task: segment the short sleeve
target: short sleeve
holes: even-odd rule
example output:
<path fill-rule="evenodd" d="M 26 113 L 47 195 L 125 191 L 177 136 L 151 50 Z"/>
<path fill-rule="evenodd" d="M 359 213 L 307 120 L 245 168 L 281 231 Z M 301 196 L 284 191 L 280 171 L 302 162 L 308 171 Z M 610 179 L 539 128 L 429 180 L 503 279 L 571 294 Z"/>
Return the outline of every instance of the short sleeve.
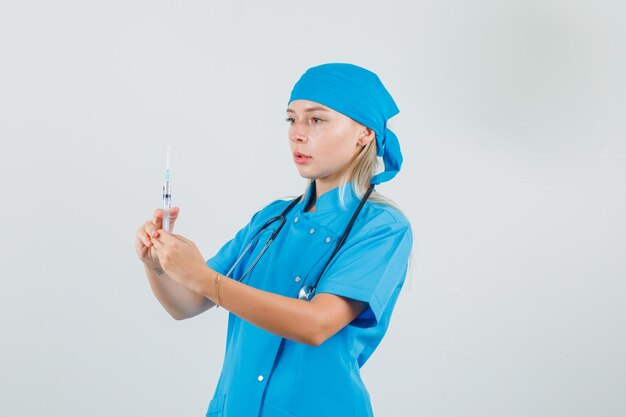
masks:
<path fill-rule="evenodd" d="M 380 321 L 390 301 L 395 301 L 404 282 L 408 267 L 408 260 L 413 244 L 412 231 L 408 222 L 397 222 L 373 228 L 365 232 L 357 233 L 347 239 L 345 244 L 335 256 L 321 278 L 317 286 L 316 293 L 324 292 L 342 296 L 368 303 L 368 307 L 352 324 L 359 327 L 369 327 L 376 326 Z"/>

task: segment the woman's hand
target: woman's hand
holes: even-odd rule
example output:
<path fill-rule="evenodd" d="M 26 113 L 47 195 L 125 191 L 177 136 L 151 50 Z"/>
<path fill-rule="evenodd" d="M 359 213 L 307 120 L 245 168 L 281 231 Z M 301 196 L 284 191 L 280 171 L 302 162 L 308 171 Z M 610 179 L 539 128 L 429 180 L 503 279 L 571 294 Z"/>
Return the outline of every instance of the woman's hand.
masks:
<path fill-rule="evenodd" d="M 185 286 L 192 290 L 199 288 L 203 270 L 208 268 L 202 255 L 194 242 L 180 235 L 172 234 L 159 229 L 151 239 L 161 266 L 170 277 L 180 284 Z"/>
<path fill-rule="evenodd" d="M 135 246 L 138 257 L 142 262 L 154 268 L 159 266 L 159 259 L 156 250 L 152 241 L 152 238 L 159 236 L 157 230 L 162 229 L 164 211 L 160 209 L 155 210 L 153 219 L 143 224 L 138 230 L 136 234 L 136 241 Z M 179 207 L 173 207 L 170 212 L 170 231 L 173 231 L 174 225 L 179 213 Z"/>

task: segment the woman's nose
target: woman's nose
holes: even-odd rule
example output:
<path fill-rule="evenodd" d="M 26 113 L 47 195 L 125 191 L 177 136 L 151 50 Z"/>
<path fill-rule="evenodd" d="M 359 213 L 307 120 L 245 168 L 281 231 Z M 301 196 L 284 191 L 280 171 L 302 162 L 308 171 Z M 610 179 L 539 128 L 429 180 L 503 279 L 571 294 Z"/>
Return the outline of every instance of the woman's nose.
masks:
<path fill-rule="evenodd" d="M 306 130 L 302 128 L 295 125 L 294 125 L 290 128 L 289 133 L 289 137 L 292 142 L 304 142 L 308 141 L 307 135 L 306 134 Z"/>
<path fill-rule="evenodd" d="M 299 142 L 306 142 L 307 140 L 306 136 L 299 134 L 294 134 L 290 136 L 291 141 L 294 142 L 298 143 Z"/>

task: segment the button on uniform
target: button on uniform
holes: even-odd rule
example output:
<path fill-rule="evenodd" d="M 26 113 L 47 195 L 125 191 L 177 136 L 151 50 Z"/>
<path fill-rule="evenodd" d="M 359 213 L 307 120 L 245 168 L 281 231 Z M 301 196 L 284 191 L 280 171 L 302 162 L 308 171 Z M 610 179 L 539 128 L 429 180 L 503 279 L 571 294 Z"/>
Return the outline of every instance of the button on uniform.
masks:
<path fill-rule="evenodd" d="M 327 237 L 325 240 L 326 243 L 330 243 L 331 239 L 330 237 Z"/>
<path fill-rule="evenodd" d="M 264 410 L 263 402 L 266 397 L 269 404 L 302 417 L 339 416 L 355 414 L 371 415 L 367 394 L 355 365 L 346 370 L 345 365 L 367 360 L 383 336 L 382 331 L 389 318 L 405 269 L 412 241 L 409 226 L 402 222 L 394 222 L 389 227 L 394 233 L 385 234 L 385 239 L 370 245 L 369 236 L 356 227 L 349 240 L 359 247 L 358 254 L 347 252 L 337 259 L 337 266 L 349 265 L 354 274 L 336 274 L 321 278 L 319 290 L 357 299 L 365 292 L 389 301 L 385 305 L 371 304 L 379 308 L 377 329 L 348 326 L 338 331 L 328 343 L 312 346 L 302 343 L 283 343 L 283 338 L 272 333 L 255 329 L 253 325 L 234 315 L 230 316 L 232 325 L 228 327 L 224 365 L 214 396 L 220 398 L 210 410 L 238 416 L 257 416 Z M 287 223 L 275 242 L 269 246 L 262 261 L 254 267 L 254 274 L 249 277 L 249 285 L 296 299 L 301 293 L 310 294 L 320 268 L 329 258 L 333 248 L 359 202 L 351 187 L 347 187 L 346 202 L 351 210 L 343 210 L 339 203 L 338 190 L 329 190 L 320 197 L 318 214 L 305 215 L 300 225 L 300 210 L 307 200 L 295 207 L 291 215 L 293 226 Z M 236 263 L 241 251 L 250 241 L 250 233 L 238 233 L 215 256 L 207 261 L 208 266 L 219 271 Z M 271 205 L 247 225 L 250 231 L 260 229 L 265 222 L 279 214 L 279 207 Z M 294 401 L 286 389 L 295 392 L 307 392 L 307 398 L 325 398 L 327 406 Z M 378 210 L 365 210 L 359 215 L 360 223 L 369 224 L 380 219 Z M 356 382 L 338 390 L 328 390 L 328 376 L 339 381 L 350 380 Z M 316 370 L 305 375 L 297 370 L 301 360 L 308 362 L 306 368 Z M 390 264 L 359 262 L 370 258 L 378 260 L 389 260 Z M 283 280 L 275 278 L 277 269 L 287 272 Z M 257 254 L 265 242 L 263 237 L 255 247 Z M 373 326 L 373 317 L 367 316 L 366 323 Z M 350 349 L 336 349 L 337 345 L 355 347 Z M 389 209 L 385 219 L 397 214 Z M 383 273 L 388 275 L 389 279 L 380 279 Z M 354 276 L 358 276 L 358 285 L 354 283 Z M 270 372 L 267 379 L 262 370 Z M 251 261 L 253 254 L 242 265 Z"/>

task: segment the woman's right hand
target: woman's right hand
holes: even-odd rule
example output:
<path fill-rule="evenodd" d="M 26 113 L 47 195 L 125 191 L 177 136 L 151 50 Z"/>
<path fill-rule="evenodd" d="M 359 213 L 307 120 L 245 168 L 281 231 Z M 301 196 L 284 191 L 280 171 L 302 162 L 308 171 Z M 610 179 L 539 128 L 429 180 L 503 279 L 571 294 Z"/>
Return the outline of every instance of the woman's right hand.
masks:
<path fill-rule="evenodd" d="M 162 209 L 155 210 L 153 219 L 143 224 L 138 230 L 136 236 L 136 241 L 135 246 L 138 258 L 144 263 L 152 267 L 156 267 L 160 265 L 155 248 L 151 240 L 152 237 L 158 237 L 158 230 L 162 229 L 164 212 Z M 170 211 L 170 228 L 169 232 L 173 232 L 174 226 L 179 213 L 179 207 L 173 207 Z"/>

